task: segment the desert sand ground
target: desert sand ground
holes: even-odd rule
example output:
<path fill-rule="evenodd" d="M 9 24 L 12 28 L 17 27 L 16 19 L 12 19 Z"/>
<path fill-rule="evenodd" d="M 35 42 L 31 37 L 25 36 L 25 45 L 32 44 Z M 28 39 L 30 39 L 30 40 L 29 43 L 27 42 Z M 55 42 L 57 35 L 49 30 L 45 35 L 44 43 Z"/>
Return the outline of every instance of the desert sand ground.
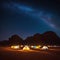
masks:
<path fill-rule="evenodd" d="M 0 47 L 0 60 L 60 60 L 60 48 L 55 48 L 57 47 L 53 48 L 49 48 L 48 50 L 39 50 L 41 49 L 36 50 L 24 51 L 20 49 L 21 50 L 16 50 L 12 49 L 9 47 Z"/>

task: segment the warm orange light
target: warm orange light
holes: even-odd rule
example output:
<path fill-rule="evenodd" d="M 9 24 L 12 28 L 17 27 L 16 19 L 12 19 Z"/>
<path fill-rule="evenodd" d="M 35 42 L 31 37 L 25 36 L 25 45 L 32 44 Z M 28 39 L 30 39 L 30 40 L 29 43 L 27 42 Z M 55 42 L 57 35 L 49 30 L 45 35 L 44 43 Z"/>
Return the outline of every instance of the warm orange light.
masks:
<path fill-rule="evenodd" d="M 19 47 L 23 47 L 23 45 L 22 45 Z"/>
<path fill-rule="evenodd" d="M 29 46 L 26 45 L 23 49 L 24 50 L 30 50 Z"/>
<path fill-rule="evenodd" d="M 37 46 L 36 45 L 36 49 L 39 49 L 41 47 Z"/>
<path fill-rule="evenodd" d="M 37 49 L 41 47 L 39 44 L 38 46 L 36 46 Z"/>
<path fill-rule="evenodd" d="M 31 46 L 32 49 L 34 46 Z"/>
<path fill-rule="evenodd" d="M 38 49 L 42 46 L 38 45 L 36 46 L 31 46 L 31 48 Z"/>
<path fill-rule="evenodd" d="M 12 49 L 19 49 L 19 45 L 15 45 L 17 46 L 11 46 Z"/>

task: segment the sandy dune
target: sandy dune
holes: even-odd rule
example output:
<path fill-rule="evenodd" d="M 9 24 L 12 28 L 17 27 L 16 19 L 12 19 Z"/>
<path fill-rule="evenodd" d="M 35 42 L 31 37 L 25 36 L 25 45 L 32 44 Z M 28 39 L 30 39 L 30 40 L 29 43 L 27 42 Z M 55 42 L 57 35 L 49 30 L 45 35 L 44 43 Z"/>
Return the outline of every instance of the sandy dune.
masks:
<path fill-rule="evenodd" d="M 10 49 L 9 47 L 0 47 L 0 60 L 60 60 L 60 48 L 51 48 L 48 50 L 44 50 L 46 51 L 43 50 L 39 50 L 41 49 L 37 50 L 31 50 L 29 51 L 17 50 Z"/>

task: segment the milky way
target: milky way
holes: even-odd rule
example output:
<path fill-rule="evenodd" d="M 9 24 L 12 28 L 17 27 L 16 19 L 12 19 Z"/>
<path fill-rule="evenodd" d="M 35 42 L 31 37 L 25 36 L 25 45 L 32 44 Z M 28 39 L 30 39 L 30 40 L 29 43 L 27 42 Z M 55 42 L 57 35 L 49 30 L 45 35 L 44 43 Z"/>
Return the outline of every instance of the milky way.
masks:
<path fill-rule="evenodd" d="M 9 38 L 10 35 L 17 33 L 16 34 L 20 35 L 20 33 L 22 37 L 26 37 L 26 36 L 35 34 L 36 33 L 43 33 L 47 31 L 54 31 L 59 35 L 60 35 L 60 31 L 59 33 L 60 27 L 60 22 L 59 24 L 60 20 L 60 19 L 58 15 L 54 13 L 47 11 L 43 9 L 41 10 L 26 4 L 13 2 L 7 3 L 9 2 L 5 2 L 1 5 L 4 10 L 4 13 L 2 17 L 4 17 L 1 22 L 2 23 L 1 26 L 2 27 L 1 30 L 2 30 L 0 35 L 1 37 L 1 39 L 3 39 L 2 36 L 5 36 L 4 38 L 7 39 L 7 38 L 7 34 Z M 6 34 L 6 36 L 5 35 L 3 34 Z M 4 21 L 6 22 L 3 22 Z"/>
<path fill-rule="evenodd" d="M 26 6 L 23 4 L 11 3 L 6 3 L 4 4 L 5 8 L 8 7 L 6 8 L 15 9 L 19 14 L 20 11 L 25 13 L 26 14 L 30 15 L 37 18 L 41 18 L 39 19 L 42 20 L 49 25 L 54 28 L 56 28 L 57 25 L 52 22 L 53 18 L 54 20 L 55 18 L 53 14 L 50 14 L 45 11 L 39 11 L 35 9 L 28 7 L 30 6 Z"/>

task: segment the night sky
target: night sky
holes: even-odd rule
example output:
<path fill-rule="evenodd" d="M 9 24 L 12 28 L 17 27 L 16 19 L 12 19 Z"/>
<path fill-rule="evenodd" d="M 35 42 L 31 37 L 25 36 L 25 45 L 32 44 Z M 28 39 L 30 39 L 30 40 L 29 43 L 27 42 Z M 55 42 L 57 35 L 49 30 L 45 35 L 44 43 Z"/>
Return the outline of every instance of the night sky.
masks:
<path fill-rule="evenodd" d="M 34 35 L 36 33 L 40 33 L 41 34 L 47 31 L 52 31 L 56 32 L 57 35 L 60 36 L 60 1 L 58 0 L 54 1 L 48 0 L 41 0 L 43 1 L 39 0 L 22 0 L 18 1 L 20 0 L 14 0 L 16 1 L 10 0 L 11 1 L 7 0 L 3 0 L 0 4 L 0 40 L 4 40 L 7 39 L 13 35 L 16 34 L 22 37 L 23 39 L 27 37 L 28 36 Z"/>

